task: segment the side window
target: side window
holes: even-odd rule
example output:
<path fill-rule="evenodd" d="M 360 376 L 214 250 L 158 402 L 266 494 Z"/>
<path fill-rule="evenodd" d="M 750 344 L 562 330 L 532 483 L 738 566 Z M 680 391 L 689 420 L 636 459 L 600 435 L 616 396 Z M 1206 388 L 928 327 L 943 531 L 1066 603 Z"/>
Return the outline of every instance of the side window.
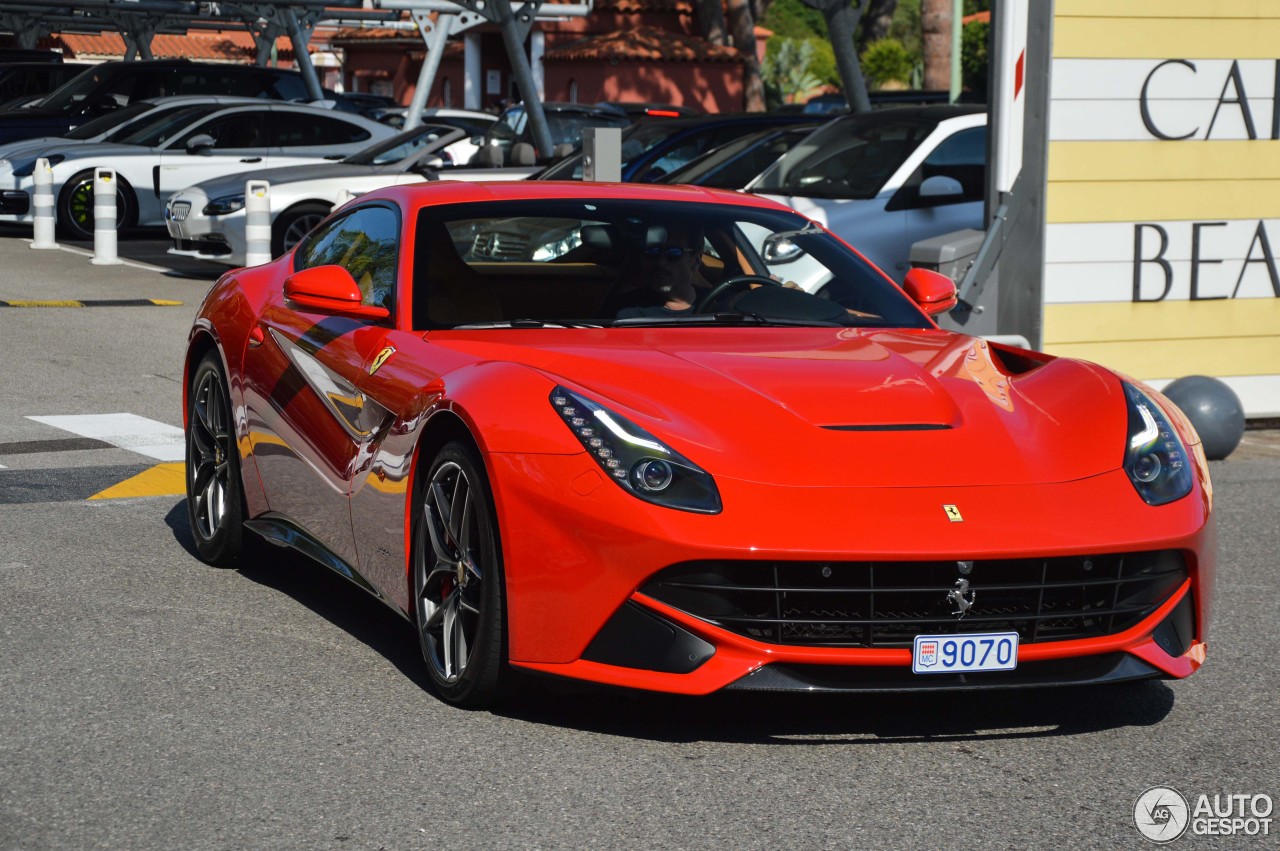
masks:
<path fill-rule="evenodd" d="M 300 76 L 282 74 L 274 77 L 271 81 L 271 87 L 275 98 L 280 100 L 299 101 L 311 100 L 304 82 Z"/>
<path fill-rule="evenodd" d="M 960 182 L 964 194 L 950 203 L 962 203 L 983 200 L 985 192 L 986 130 L 983 126 L 960 131 L 944 141 L 927 157 L 909 183 L 916 185 L 931 177 L 938 176 L 950 177 Z"/>
<path fill-rule="evenodd" d="M 187 138 L 194 135 L 208 134 L 214 138 L 214 149 L 238 149 L 267 147 L 263 128 L 263 116 L 259 113 L 242 112 L 209 121 L 194 128 L 177 143 L 179 147 L 185 144 Z"/>
<path fill-rule="evenodd" d="M 399 217 L 392 209 L 380 206 L 361 207 L 341 218 L 328 223 L 310 235 L 295 256 L 295 267 L 299 270 L 322 265 L 339 265 L 347 269 L 360 287 L 363 304 L 392 308 L 396 279 L 399 239 Z"/>
<path fill-rule="evenodd" d="M 309 115 L 298 112 L 281 112 L 271 114 L 275 130 L 275 144 L 282 147 L 340 146 L 365 141 L 371 138 L 370 132 L 362 127 L 333 117 L 322 115 Z"/>

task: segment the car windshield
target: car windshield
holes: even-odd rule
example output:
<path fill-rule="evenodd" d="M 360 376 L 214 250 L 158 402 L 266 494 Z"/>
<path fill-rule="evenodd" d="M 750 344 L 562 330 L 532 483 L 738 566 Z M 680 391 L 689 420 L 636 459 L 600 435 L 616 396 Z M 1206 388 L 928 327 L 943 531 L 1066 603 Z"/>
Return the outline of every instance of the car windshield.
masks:
<path fill-rule="evenodd" d="M 548 109 L 544 112 L 553 145 L 569 144 L 580 147 L 583 131 L 590 127 L 626 127 L 630 120 L 623 114 L 614 114 L 605 112 L 559 111 Z M 516 141 L 525 140 L 532 141 L 532 134 L 527 114 L 522 107 L 513 107 L 504 112 L 500 119 L 489 127 L 485 134 L 484 143 L 508 146 Z"/>
<path fill-rule="evenodd" d="M 663 121 L 654 121 L 632 125 L 622 131 L 621 165 L 624 170 L 635 160 L 663 143 L 673 135 L 681 130 L 684 125 Z M 583 172 L 583 154 L 577 153 L 551 166 L 538 175 L 539 180 L 581 180 Z"/>
<path fill-rule="evenodd" d="M 61 111 L 81 101 L 89 94 L 105 79 L 107 72 L 101 68 L 89 68 L 78 75 L 48 95 L 42 103 L 41 108 L 57 111 Z"/>
<path fill-rule="evenodd" d="M 351 164 L 368 165 L 382 165 L 398 162 L 434 146 L 445 136 L 456 132 L 456 128 L 438 125 L 421 125 L 377 143 L 347 157 L 343 162 Z"/>
<path fill-rule="evenodd" d="M 206 105 L 183 108 L 172 112 L 167 112 L 153 119 L 143 119 L 138 126 L 132 127 L 120 138 L 111 140 L 121 144 L 157 147 L 186 129 L 196 122 L 225 107 L 214 105 Z"/>
<path fill-rule="evenodd" d="M 156 109 L 156 104 L 145 101 L 137 101 L 126 106 L 98 117 L 79 126 L 64 134 L 64 138 L 76 140 L 88 140 L 128 124 L 148 111 Z"/>
<path fill-rule="evenodd" d="M 725 189 L 742 189 L 785 153 L 809 135 L 817 125 L 800 125 L 786 130 L 766 130 L 730 142 L 717 148 L 662 177 L 661 183 L 685 183 Z"/>
<path fill-rule="evenodd" d="M 862 120 L 859 115 L 829 123 L 815 132 L 780 158 L 749 187 L 753 192 L 821 198 L 868 199 L 876 196 L 885 183 L 936 126 L 933 122 L 905 120 Z"/>
<path fill-rule="evenodd" d="M 921 312 L 879 270 L 795 212 L 722 204 L 604 199 L 544 199 L 424 207 L 417 221 L 413 294 L 415 328 L 532 328 L 536 327 L 731 326 L 931 327 Z M 812 294 L 787 277 L 788 268 L 804 269 L 806 281 L 821 281 L 819 294 Z"/>

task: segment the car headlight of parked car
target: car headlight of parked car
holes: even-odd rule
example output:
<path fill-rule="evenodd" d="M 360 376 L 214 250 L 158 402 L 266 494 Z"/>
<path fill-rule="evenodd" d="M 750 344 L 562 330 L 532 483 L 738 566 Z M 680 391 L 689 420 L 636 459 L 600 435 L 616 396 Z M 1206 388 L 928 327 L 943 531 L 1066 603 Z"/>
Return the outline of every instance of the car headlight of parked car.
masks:
<path fill-rule="evenodd" d="M 202 213 L 207 216 L 217 216 L 229 214 L 243 209 L 245 205 L 245 197 L 243 193 L 235 195 L 224 196 L 213 199 L 203 208 Z"/>
<path fill-rule="evenodd" d="M 13 174 L 17 177 L 28 177 L 33 175 L 39 158 L 32 158 L 29 162 L 19 165 L 10 165 L 14 169 Z M 48 166 L 51 168 L 59 164 L 65 160 L 65 155 L 59 154 L 54 154 L 46 158 L 48 162 Z"/>
<path fill-rule="evenodd" d="M 1150 506 L 1162 505 L 1186 496 L 1192 488 L 1193 475 L 1187 452 L 1174 427 L 1156 402 L 1137 387 L 1126 382 L 1124 386 L 1128 404 L 1128 436 L 1124 464 L 1125 470 L 1139 494 Z"/>
<path fill-rule="evenodd" d="M 576 229 L 567 235 L 557 240 L 538 247 L 532 252 L 531 259 L 535 261 L 543 262 L 556 259 L 566 254 L 570 251 L 582 245 L 581 233 Z"/>
<path fill-rule="evenodd" d="M 721 512 L 722 504 L 713 478 L 692 462 L 625 418 L 586 398 L 561 386 L 556 386 L 550 396 L 551 403 L 584 447 L 612 480 L 636 497 L 661 506 L 698 513 L 714 514 Z"/>

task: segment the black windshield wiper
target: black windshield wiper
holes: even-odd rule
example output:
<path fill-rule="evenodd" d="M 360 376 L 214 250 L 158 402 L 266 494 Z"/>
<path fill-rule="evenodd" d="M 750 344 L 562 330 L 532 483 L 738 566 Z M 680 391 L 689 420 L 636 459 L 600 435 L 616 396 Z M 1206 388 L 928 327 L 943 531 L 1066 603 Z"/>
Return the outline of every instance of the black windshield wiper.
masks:
<path fill-rule="evenodd" d="M 597 328 L 604 327 L 600 324 L 570 320 L 541 320 L 524 318 L 507 321 L 462 324 L 454 326 L 449 330 L 475 330 L 521 328 Z"/>
<path fill-rule="evenodd" d="M 610 327 L 700 326 L 721 325 L 743 325 L 801 327 L 842 327 L 840 323 L 827 320 L 810 318 L 774 317 L 750 312 L 724 312 L 713 314 L 676 315 L 667 317 L 631 317 L 614 321 Z"/>

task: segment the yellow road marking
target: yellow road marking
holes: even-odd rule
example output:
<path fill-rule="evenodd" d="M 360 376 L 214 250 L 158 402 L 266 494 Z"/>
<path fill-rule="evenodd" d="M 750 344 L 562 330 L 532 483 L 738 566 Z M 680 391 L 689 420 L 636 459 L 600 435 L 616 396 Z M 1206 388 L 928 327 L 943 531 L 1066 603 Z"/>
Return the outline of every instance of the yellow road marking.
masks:
<path fill-rule="evenodd" d="M 185 495 L 185 464 L 180 462 L 158 464 L 145 471 L 88 498 L 91 500 L 154 496 L 174 496 Z"/>

